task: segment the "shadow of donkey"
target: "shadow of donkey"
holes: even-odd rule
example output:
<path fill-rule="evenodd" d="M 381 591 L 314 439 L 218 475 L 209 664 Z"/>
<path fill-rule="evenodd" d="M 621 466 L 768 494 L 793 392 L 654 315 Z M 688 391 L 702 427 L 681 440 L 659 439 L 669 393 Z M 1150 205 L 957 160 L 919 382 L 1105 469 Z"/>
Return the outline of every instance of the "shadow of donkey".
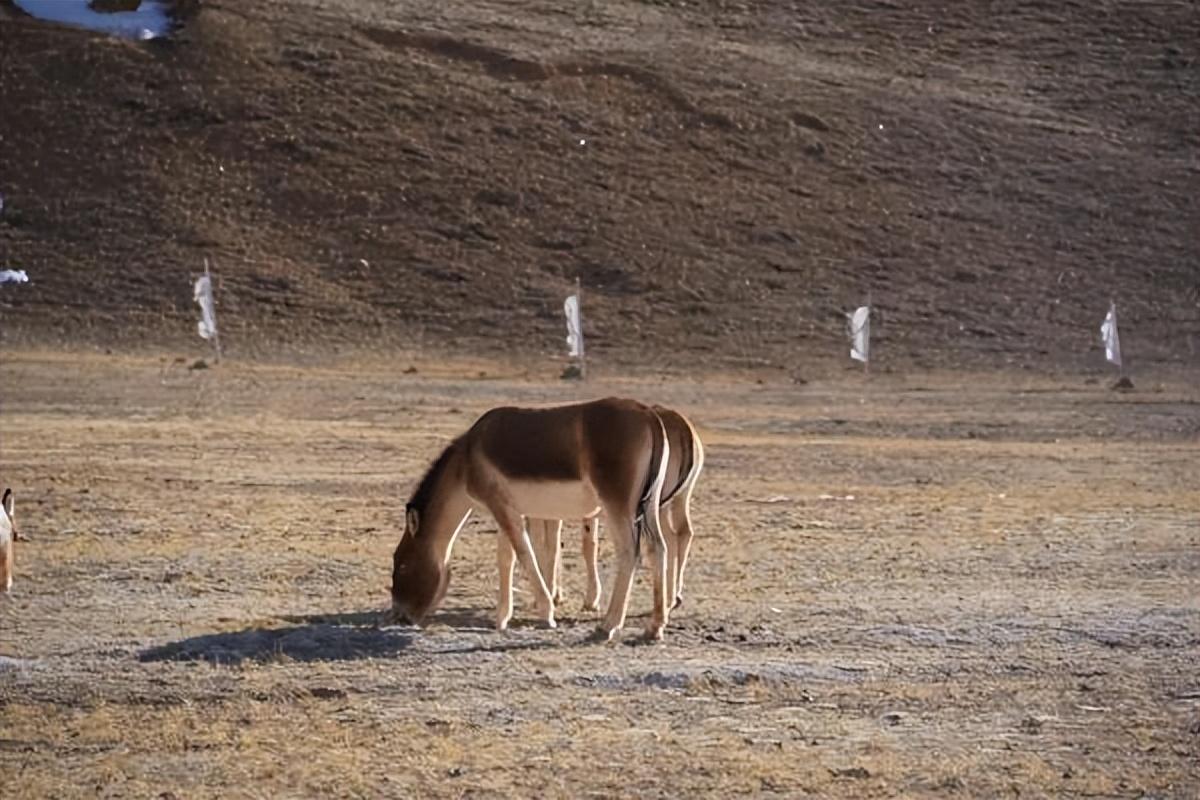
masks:
<path fill-rule="evenodd" d="M 237 664 L 248 661 L 262 662 L 289 660 L 302 662 L 354 660 L 394 656 L 411 646 L 414 634 L 412 630 L 378 627 L 379 614 L 374 612 L 284 617 L 286 621 L 303 624 L 277 628 L 254 627 L 239 631 L 195 636 L 144 650 L 138 655 L 141 662 L 184 661 L 201 661 L 224 665 Z"/>

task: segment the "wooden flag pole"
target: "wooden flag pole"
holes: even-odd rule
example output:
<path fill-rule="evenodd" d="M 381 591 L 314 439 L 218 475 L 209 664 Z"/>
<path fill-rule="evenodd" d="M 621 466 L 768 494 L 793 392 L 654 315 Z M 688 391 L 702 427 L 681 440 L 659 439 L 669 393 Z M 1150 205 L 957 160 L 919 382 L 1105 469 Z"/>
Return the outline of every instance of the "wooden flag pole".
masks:
<path fill-rule="evenodd" d="M 575 281 L 579 326 L 579 360 L 580 380 L 586 379 L 586 364 L 585 345 L 583 333 L 582 292 L 580 279 L 577 274 Z"/>
<path fill-rule="evenodd" d="M 872 294 L 870 289 L 868 289 L 867 300 L 867 308 L 868 312 L 866 320 L 866 340 L 867 348 L 866 357 L 864 360 L 864 377 L 869 379 L 870 373 L 871 349 L 871 319 L 873 314 L 872 299 Z"/>
<path fill-rule="evenodd" d="M 1125 351 L 1123 347 L 1120 348 L 1120 362 L 1118 365 L 1120 379 L 1128 379 Z M 1119 330 L 1119 326 L 1117 322 L 1118 317 L 1116 309 L 1115 298 L 1110 298 L 1110 308 L 1112 308 L 1114 329 L 1118 339 L 1118 344 L 1120 341 Z"/>
<path fill-rule="evenodd" d="M 215 363 L 220 363 L 221 357 L 221 348 L 219 336 L 219 327 L 217 324 L 215 306 L 215 290 L 212 281 L 209 263 L 207 256 L 204 260 L 205 266 L 205 274 L 208 279 L 209 290 L 212 298 L 212 313 L 214 325 L 213 337 L 215 353 Z"/>

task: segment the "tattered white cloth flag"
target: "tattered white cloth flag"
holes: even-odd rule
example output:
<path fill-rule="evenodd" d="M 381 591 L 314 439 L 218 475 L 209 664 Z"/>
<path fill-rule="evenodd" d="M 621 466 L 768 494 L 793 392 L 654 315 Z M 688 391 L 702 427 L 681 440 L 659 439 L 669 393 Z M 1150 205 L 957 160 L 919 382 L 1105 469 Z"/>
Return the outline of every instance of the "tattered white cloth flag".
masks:
<path fill-rule="evenodd" d="M 866 363 L 869 359 L 870 306 L 863 306 L 856 309 L 853 313 L 847 314 L 849 335 L 851 340 L 851 347 L 850 354 L 852 359 Z"/>
<path fill-rule="evenodd" d="M 24 270 L 0 270 L 0 283 L 12 282 L 17 283 L 25 283 L 30 280 Z"/>
<path fill-rule="evenodd" d="M 1122 366 L 1120 344 L 1117 323 L 1115 302 L 1110 302 L 1110 307 L 1100 329 L 1102 341 L 1105 348 L 1106 361 L 1119 367 Z"/>
<path fill-rule="evenodd" d="M 194 299 L 201 307 L 202 317 L 198 324 L 198 332 L 201 337 L 207 340 L 213 338 L 217 333 L 211 279 L 207 273 L 196 280 L 194 288 Z"/>
<path fill-rule="evenodd" d="M 578 294 L 574 294 L 567 297 L 564 306 L 568 334 L 566 340 L 569 350 L 569 355 L 573 357 L 583 357 L 584 348 L 579 300 Z"/>

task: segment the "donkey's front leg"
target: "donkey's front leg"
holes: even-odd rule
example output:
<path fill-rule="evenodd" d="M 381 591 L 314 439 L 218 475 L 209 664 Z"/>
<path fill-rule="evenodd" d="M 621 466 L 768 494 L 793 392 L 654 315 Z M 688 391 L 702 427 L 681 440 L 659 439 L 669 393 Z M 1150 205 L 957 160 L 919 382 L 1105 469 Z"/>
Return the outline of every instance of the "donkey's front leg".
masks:
<path fill-rule="evenodd" d="M 496 612 L 496 628 L 501 631 L 506 630 L 513 614 L 513 583 L 515 559 L 515 554 L 508 538 L 502 532 L 497 534 L 497 559 L 499 570 L 499 593 Z"/>
<path fill-rule="evenodd" d="M 553 578 L 552 595 L 556 605 L 561 605 L 563 596 L 562 567 L 562 542 L 561 538 L 563 525 L 562 519 L 547 523 L 547 538 L 553 541 Z"/>
<path fill-rule="evenodd" d="M 537 609 L 547 627 L 554 628 L 556 624 L 554 618 L 554 602 L 540 570 L 520 515 L 505 508 L 493 508 L 492 513 L 519 560 L 523 570 L 529 576 L 535 596 Z"/>
<path fill-rule="evenodd" d="M 526 524 L 539 568 L 547 582 L 548 587 L 556 605 L 561 603 L 562 597 L 561 566 L 561 552 L 560 541 L 562 524 L 561 520 L 527 518 Z"/>

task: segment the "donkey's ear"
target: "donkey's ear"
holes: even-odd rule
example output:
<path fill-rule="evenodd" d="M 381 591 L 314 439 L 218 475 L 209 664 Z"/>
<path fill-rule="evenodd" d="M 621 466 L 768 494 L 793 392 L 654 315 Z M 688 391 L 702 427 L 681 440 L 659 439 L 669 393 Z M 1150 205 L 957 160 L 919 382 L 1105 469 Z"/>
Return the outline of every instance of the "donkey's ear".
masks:
<path fill-rule="evenodd" d="M 6 488 L 3 495 L 2 501 L 0 501 L 4 511 L 11 520 L 13 518 L 14 508 L 14 497 L 11 488 Z"/>
<path fill-rule="evenodd" d="M 420 520 L 419 512 L 415 509 L 411 507 L 407 509 L 406 516 L 406 531 L 414 535 L 417 533 Z"/>

